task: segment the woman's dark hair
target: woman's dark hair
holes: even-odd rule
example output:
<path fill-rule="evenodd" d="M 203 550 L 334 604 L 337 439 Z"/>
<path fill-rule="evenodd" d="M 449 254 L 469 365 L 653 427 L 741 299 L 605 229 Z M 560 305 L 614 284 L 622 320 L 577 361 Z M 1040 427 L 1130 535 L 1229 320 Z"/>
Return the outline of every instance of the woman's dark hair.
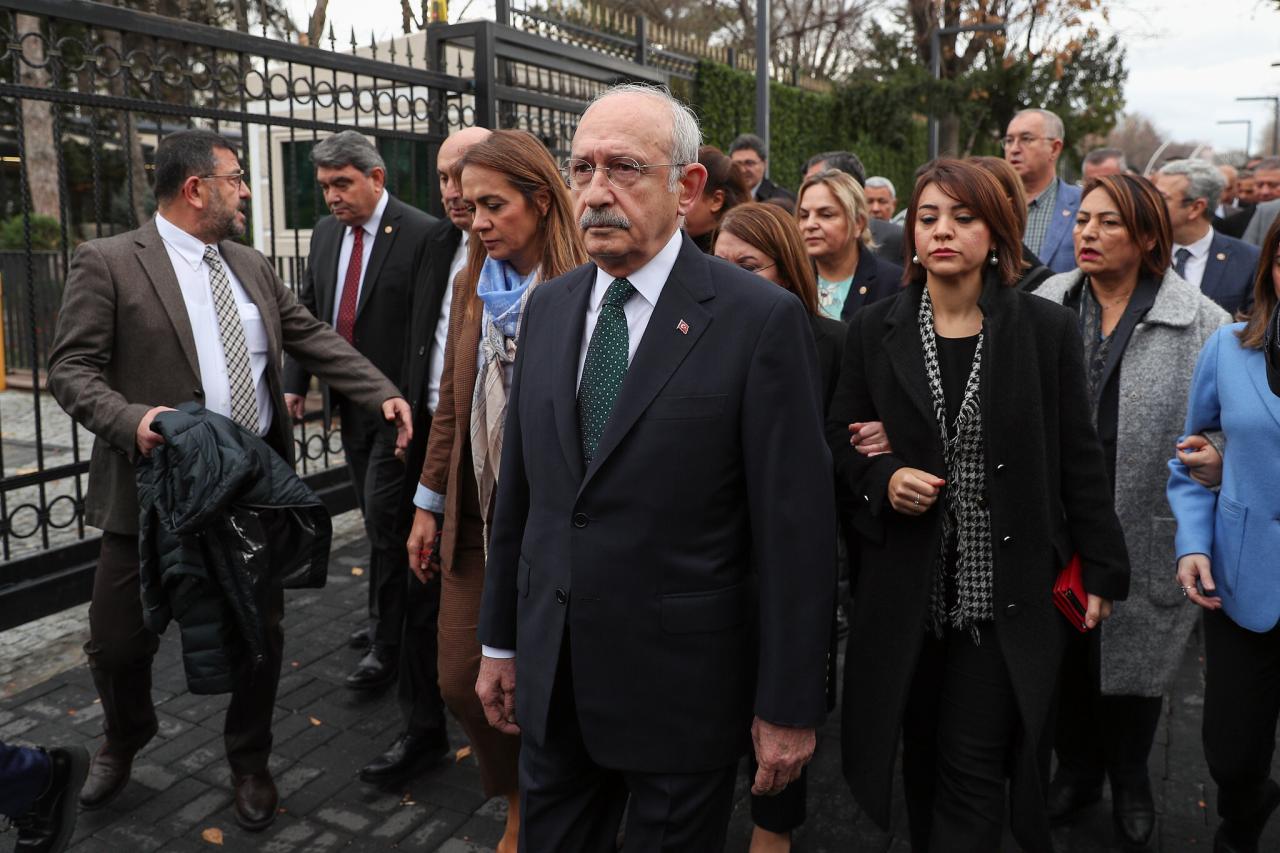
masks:
<path fill-rule="evenodd" d="M 724 198 L 723 204 L 718 213 L 717 218 L 722 218 L 727 211 L 750 200 L 750 188 L 740 166 L 716 147 L 711 145 L 704 145 L 699 148 L 698 161 L 707 169 L 707 180 L 703 190 L 704 197 L 710 197 L 717 191 L 722 191 Z"/>
<path fill-rule="evenodd" d="M 188 129 L 170 133 L 162 139 L 155 151 L 154 174 L 154 195 L 158 202 L 165 202 L 177 195 L 185 181 L 193 175 L 206 175 L 212 173 L 215 167 L 214 150 L 221 149 L 236 153 L 235 146 L 219 134 L 203 129 Z"/>
<path fill-rule="evenodd" d="M 1278 300 L 1274 278 L 1277 255 L 1280 251 L 1280 218 L 1277 218 L 1272 224 L 1263 241 L 1254 281 L 1254 303 L 1247 318 L 1246 326 L 1239 332 L 1240 346 L 1259 350 L 1263 345 L 1268 326 L 1275 312 Z"/>
<path fill-rule="evenodd" d="M 1106 193 L 1116 206 L 1116 211 L 1130 237 L 1142 250 L 1140 274 L 1162 280 L 1171 263 L 1173 237 L 1167 206 L 1163 197 L 1150 181 L 1138 175 L 1118 174 L 1091 178 L 1083 184 L 1082 200 L 1093 192 L 1100 190 Z M 1150 249 L 1144 248 L 1149 241 L 1153 244 Z"/>
<path fill-rule="evenodd" d="M 904 281 L 923 282 L 927 271 L 917 262 L 914 231 L 920 197 L 927 186 L 935 185 L 944 193 L 965 206 L 989 228 L 999 263 L 993 268 L 1003 286 L 1015 286 L 1022 274 L 1022 230 L 1001 184 L 991 173 L 971 162 L 947 158 L 933 161 L 922 170 L 916 180 L 904 222 L 904 255 L 910 259 L 904 272 Z"/>
<path fill-rule="evenodd" d="M 975 156 L 969 158 L 974 164 L 987 171 L 1000 183 L 1012 205 L 1019 232 L 1024 234 L 1028 215 L 1028 207 L 1024 185 L 1016 170 L 1004 159 L 992 156 Z"/>
<path fill-rule="evenodd" d="M 782 208 L 766 203 L 753 202 L 738 206 L 725 215 L 717 232 L 717 240 L 720 233 L 729 233 L 774 259 L 782 286 L 797 295 L 811 316 L 820 316 L 815 273 L 804 247 L 797 224 Z"/>

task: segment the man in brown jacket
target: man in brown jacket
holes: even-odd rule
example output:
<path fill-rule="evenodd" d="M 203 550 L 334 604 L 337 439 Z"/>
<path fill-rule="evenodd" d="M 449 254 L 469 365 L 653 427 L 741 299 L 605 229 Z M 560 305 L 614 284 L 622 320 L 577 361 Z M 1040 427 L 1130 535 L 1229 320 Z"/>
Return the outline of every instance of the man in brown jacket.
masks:
<path fill-rule="evenodd" d="M 407 445 L 411 432 L 409 407 L 394 385 L 336 333 L 300 306 L 262 254 L 233 240 L 245 231 L 243 207 L 251 195 L 232 144 L 213 132 L 191 129 L 169 135 L 157 147 L 155 161 L 156 217 L 135 231 L 82 244 L 72 260 L 50 359 L 48 387 L 64 409 L 96 436 L 90 466 L 85 521 L 104 530 L 90 613 L 89 663 L 104 710 L 105 741 L 95 756 L 80 801 L 86 810 L 106 806 L 128 783 L 133 756 L 158 730 L 150 695 L 150 665 L 159 640 L 143 628 L 138 571 L 138 512 L 133 463 L 163 440 L 149 429 L 155 414 L 192 399 L 256 432 L 287 460 L 294 456 L 291 424 L 284 405 L 280 369 L 282 349 L 361 406 L 398 423 L 398 447 Z M 238 677 L 225 718 L 225 745 L 235 787 L 236 818 L 246 829 L 260 830 L 272 823 L 279 799 L 267 765 L 272 740 L 271 721 L 281 661 L 283 596 L 277 589 L 268 603 L 269 659 Z"/>

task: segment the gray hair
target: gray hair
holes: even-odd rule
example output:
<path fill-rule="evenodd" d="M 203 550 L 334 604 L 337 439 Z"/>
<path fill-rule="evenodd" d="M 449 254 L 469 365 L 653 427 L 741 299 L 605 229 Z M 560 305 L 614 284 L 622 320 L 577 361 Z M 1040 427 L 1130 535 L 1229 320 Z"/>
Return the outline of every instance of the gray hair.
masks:
<path fill-rule="evenodd" d="M 893 184 L 888 178 L 881 176 L 874 176 L 867 178 L 865 185 L 866 189 L 875 188 L 884 188 L 888 190 L 891 196 L 896 199 L 896 191 Z"/>
<path fill-rule="evenodd" d="M 672 168 L 669 173 L 668 189 L 674 192 L 684 172 L 683 166 L 698 162 L 699 149 L 702 144 L 702 134 L 696 116 L 688 106 L 674 97 L 666 86 L 653 86 L 635 83 L 627 83 L 610 87 L 596 96 L 584 112 L 584 117 L 593 106 L 610 97 L 621 95 L 643 95 L 657 100 L 669 110 L 672 126 L 672 135 L 668 157 L 671 164 L 679 164 L 682 168 Z"/>
<path fill-rule="evenodd" d="M 1226 178 L 1217 168 L 1207 161 L 1199 159 L 1186 159 L 1168 162 L 1159 169 L 1160 174 L 1174 176 L 1186 176 L 1187 186 L 1183 196 L 1190 201 L 1205 199 L 1207 216 L 1211 216 L 1218 205 L 1221 195 L 1227 184 Z"/>
<path fill-rule="evenodd" d="M 1099 165 L 1112 160 L 1116 160 L 1121 171 L 1128 171 L 1128 166 L 1124 152 L 1118 148 L 1105 147 L 1092 150 L 1085 157 L 1083 163 L 1090 165 Z"/>
<path fill-rule="evenodd" d="M 1040 108 L 1030 108 L 1016 112 L 1012 119 L 1028 114 L 1036 114 L 1040 116 L 1044 125 L 1044 131 L 1047 138 L 1065 140 L 1065 127 L 1060 117 L 1054 112 Z"/>
<path fill-rule="evenodd" d="M 353 166 L 368 177 L 376 167 L 386 171 L 385 162 L 374 146 L 359 132 L 352 130 L 344 130 L 319 142 L 311 150 L 311 159 L 315 167 L 337 169 Z"/>

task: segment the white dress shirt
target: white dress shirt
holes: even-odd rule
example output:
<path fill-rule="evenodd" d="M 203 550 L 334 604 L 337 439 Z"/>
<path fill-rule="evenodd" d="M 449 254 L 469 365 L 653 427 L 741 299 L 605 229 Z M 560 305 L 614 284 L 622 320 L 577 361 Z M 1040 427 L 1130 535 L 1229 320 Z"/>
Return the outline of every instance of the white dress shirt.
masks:
<path fill-rule="evenodd" d="M 338 325 L 338 316 L 344 290 L 346 274 L 354 245 L 354 228 L 359 227 L 364 231 L 359 284 L 357 291 L 357 306 L 358 304 L 374 242 L 378 232 L 381 220 L 389 200 L 389 193 L 384 189 L 378 203 L 369 219 L 361 226 L 345 226 L 338 263 L 331 325 L 336 329 Z"/>
<path fill-rule="evenodd" d="M 1185 248 L 1191 253 L 1186 262 L 1183 277 L 1191 285 L 1199 290 L 1206 267 L 1211 244 L 1214 236 L 1214 229 L 1209 228 L 1203 237 L 1191 244 L 1185 245 L 1175 243 L 1173 247 L 1173 257 L 1176 261 L 1177 250 Z"/>
<path fill-rule="evenodd" d="M 447 341 L 454 281 L 466 264 L 468 251 L 469 233 L 464 230 L 449 268 L 446 288 L 437 325 L 435 329 L 429 364 L 429 375 L 427 405 L 429 412 L 434 413 L 438 405 L 441 381 L 444 367 L 444 357 Z"/>
<path fill-rule="evenodd" d="M 628 366 L 633 359 L 645 332 L 657 301 L 671 273 L 682 245 L 683 232 L 677 229 L 663 248 L 646 265 L 625 277 L 637 291 L 623 306 L 628 328 Z M 616 277 L 598 268 L 589 301 L 578 363 L 577 381 L 580 383 L 587 352 L 605 294 Z M 516 654 L 515 650 L 501 649 L 482 645 L 482 656 L 499 659 L 513 658 Z"/>
<path fill-rule="evenodd" d="M 210 271 L 204 260 L 205 243 L 173 224 L 157 212 L 155 223 L 168 254 L 186 307 L 195 344 L 205 409 L 231 418 L 231 393 L 219 327 L 209 279 Z M 230 266 L 219 251 L 223 269 L 230 283 L 244 332 L 257 399 L 259 435 L 266 435 L 272 423 L 272 404 L 265 372 L 269 358 L 267 333 L 261 312 L 252 301 Z"/>

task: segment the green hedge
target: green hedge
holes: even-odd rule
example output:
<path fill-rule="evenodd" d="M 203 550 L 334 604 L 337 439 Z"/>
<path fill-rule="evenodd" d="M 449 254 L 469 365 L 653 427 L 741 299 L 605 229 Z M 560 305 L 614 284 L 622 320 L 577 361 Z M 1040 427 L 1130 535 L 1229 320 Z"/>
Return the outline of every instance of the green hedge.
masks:
<path fill-rule="evenodd" d="M 773 82 L 770 91 L 770 176 L 775 183 L 794 189 L 800 185 L 804 162 L 815 153 L 831 150 L 850 150 L 858 155 L 870 174 L 888 176 L 898 190 L 900 204 L 905 204 L 914 171 L 927 157 L 925 122 L 910 109 L 909 99 L 891 96 L 877 81 L 855 79 L 827 93 L 817 93 Z M 700 63 L 692 104 L 700 119 L 705 141 L 725 150 L 737 134 L 754 131 L 755 76 L 710 61 Z"/>

